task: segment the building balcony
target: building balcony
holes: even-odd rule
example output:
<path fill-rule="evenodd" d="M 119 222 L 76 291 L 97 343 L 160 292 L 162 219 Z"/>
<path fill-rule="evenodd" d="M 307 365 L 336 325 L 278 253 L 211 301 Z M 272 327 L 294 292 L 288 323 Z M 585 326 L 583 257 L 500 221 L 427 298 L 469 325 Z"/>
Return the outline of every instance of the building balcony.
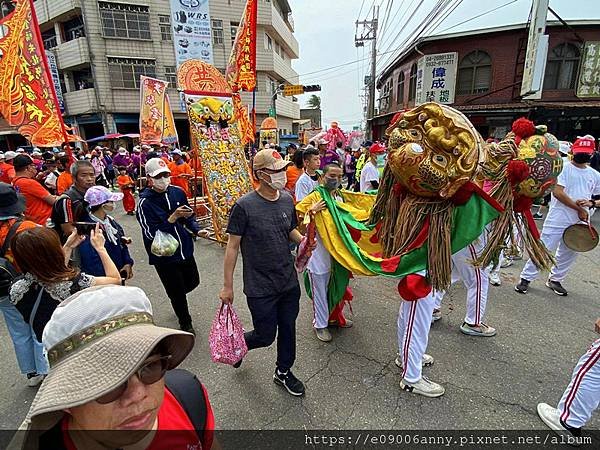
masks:
<path fill-rule="evenodd" d="M 289 62 L 285 61 L 277 54 L 273 50 L 263 49 L 257 49 L 257 70 L 271 74 L 275 79 L 283 79 L 286 83 L 293 84 L 298 83 L 299 78 L 297 73 L 291 66 Z"/>
<path fill-rule="evenodd" d="M 266 32 L 275 36 L 280 43 L 284 45 L 288 54 L 294 59 L 299 58 L 299 45 L 291 29 L 273 5 L 265 7 L 259 7 L 263 4 L 259 4 L 257 23 L 265 28 Z"/>
<path fill-rule="evenodd" d="M 87 114 L 97 112 L 96 104 L 95 89 L 91 88 L 89 89 L 85 89 L 68 92 L 64 92 L 63 96 L 65 103 L 65 116 L 72 116 L 82 114 Z"/>
<path fill-rule="evenodd" d="M 87 44 L 86 37 L 81 37 L 76 39 L 66 42 L 60 44 L 52 50 L 55 52 L 57 59 L 57 65 L 60 70 L 71 69 L 90 64 L 90 58 Z"/>
<path fill-rule="evenodd" d="M 39 24 L 41 25 L 47 22 L 55 21 L 63 16 L 65 16 L 72 12 L 81 8 L 81 0 L 37 0 L 34 5 Z"/>

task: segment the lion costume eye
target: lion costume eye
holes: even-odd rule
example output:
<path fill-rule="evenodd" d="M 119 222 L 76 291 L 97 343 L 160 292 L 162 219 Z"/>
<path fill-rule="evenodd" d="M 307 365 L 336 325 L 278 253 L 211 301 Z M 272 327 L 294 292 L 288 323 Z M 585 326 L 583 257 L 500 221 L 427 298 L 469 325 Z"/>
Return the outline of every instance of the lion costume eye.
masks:
<path fill-rule="evenodd" d="M 443 155 L 439 155 L 439 154 L 434 156 L 433 161 L 438 165 L 442 167 L 446 167 L 448 163 L 448 162 L 447 158 Z"/>
<path fill-rule="evenodd" d="M 415 143 L 411 143 L 410 146 L 412 152 L 415 153 L 420 154 L 424 151 L 420 144 Z"/>

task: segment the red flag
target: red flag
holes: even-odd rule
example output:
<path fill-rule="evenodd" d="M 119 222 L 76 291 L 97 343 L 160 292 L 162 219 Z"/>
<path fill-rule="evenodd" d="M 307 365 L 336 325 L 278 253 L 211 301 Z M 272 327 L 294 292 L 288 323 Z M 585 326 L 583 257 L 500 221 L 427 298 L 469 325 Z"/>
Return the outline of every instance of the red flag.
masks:
<path fill-rule="evenodd" d="M 247 0 L 244 12 L 241 19 L 226 70 L 225 77 L 234 92 L 241 90 L 251 91 L 255 88 L 256 82 L 256 44 L 257 34 L 256 30 L 257 20 L 257 0 Z"/>
<path fill-rule="evenodd" d="M 73 136 L 68 136 L 58 104 L 46 57 L 32 0 L 15 0 L 16 5 L 15 10 L 0 21 L 5 30 L 5 36 L 0 39 L 0 51 L 2 55 L 0 62 L 0 115 L 12 126 L 18 127 L 18 131 L 34 145 L 44 147 L 60 146 L 64 142 L 76 140 Z"/>

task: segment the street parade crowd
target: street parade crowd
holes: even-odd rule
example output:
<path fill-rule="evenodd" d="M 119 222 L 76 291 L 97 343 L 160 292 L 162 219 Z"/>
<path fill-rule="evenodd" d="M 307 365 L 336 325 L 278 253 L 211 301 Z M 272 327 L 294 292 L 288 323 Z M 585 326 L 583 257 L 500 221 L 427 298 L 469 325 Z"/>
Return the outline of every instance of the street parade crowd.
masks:
<path fill-rule="evenodd" d="M 468 338 L 492 338 L 498 331 L 485 321 L 490 285 L 501 284 L 500 271 L 515 260 L 528 257 L 514 291 L 524 295 L 545 269 L 550 272 L 544 284 L 556 295 L 568 295 L 569 273 L 578 253 L 563 237 L 569 227 L 578 224 L 594 237 L 589 218 L 600 204 L 600 173 L 590 165 L 599 158 L 595 139 L 587 134 L 564 146 L 542 126 L 520 118 L 505 138 L 484 140 L 463 115 L 446 106 L 428 103 L 393 119 L 382 142 L 365 141 L 356 149 L 335 138 L 320 137 L 302 146 L 279 147 L 273 142 L 257 142 L 260 148 L 247 151 L 255 190 L 238 199 L 229 214 L 220 299 L 224 308 L 238 307 L 233 277 L 240 252 L 243 260 L 243 288 L 253 327 L 244 333 L 232 368 L 241 369 L 246 351 L 277 344 L 273 381 L 294 396 L 305 396 L 305 384 L 292 371 L 296 357 L 296 325 L 302 293 L 299 276 L 312 303 L 314 335 L 321 342 L 332 342 L 331 327 L 352 328 L 348 305 L 352 299 L 351 276 L 384 276 L 398 279 L 399 309 L 397 324 L 399 387 L 408 394 L 440 398 L 446 388 L 423 375 L 423 368 L 434 364 L 434 349 L 427 348 L 431 324 L 440 319 L 444 293 L 458 280 L 466 287 L 466 314 L 459 330 Z M 194 255 L 194 239 L 206 236 L 188 200 L 195 191 L 191 153 L 173 147 L 136 145 L 129 152 L 124 146 L 0 152 L 0 303 L 20 371 L 28 385 L 40 389 L 16 439 L 23 448 L 81 449 L 162 448 L 183 445 L 211 448 L 215 420 L 206 388 L 193 374 L 175 368 L 192 352 L 196 333 L 187 300 L 201 282 Z M 581 357 L 559 402 L 538 404 L 539 417 L 553 430 L 576 438 L 600 402 L 600 338 Z M 128 215 L 136 215 L 144 247 L 178 319 L 180 330 L 158 327 L 152 320 L 152 305 L 142 289 L 126 285 L 134 276 L 134 262 L 128 248 L 135 237 L 127 236 L 114 212 L 119 201 Z M 543 205 L 548 210 L 540 234 L 535 224 Z M 164 430 L 180 430 L 176 436 L 160 434 Z M 531 175 L 545 168 L 541 179 Z M 600 318 L 595 325 L 600 334 Z"/>

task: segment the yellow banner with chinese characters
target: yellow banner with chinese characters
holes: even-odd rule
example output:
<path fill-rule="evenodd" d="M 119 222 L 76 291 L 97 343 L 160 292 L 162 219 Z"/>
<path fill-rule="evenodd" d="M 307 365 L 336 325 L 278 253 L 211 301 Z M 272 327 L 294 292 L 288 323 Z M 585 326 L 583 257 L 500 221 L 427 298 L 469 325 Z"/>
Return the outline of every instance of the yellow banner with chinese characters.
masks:
<path fill-rule="evenodd" d="M 31 0 L 15 0 L 15 3 L 3 2 L 3 7 L 14 7 L 14 11 L 6 15 L 0 22 L 3 29 L 3 35 L 0 39 L 0 114 L 10 126 L 18 127 L 18 131 L 34 145 L 42 147 L 61 146 L 62 143 L 76 139 L 67 134 L 54 89 L 54 85 L 48 67 L 35 12 Z"/>
<path fill-rule="evenodd" d="M 161 144 L 165 125 L 165 99 L 168 82 L 144 76 L 141 76 L 140 101 L 140 143 L 151 145 Z"/>
<path fill-rule="evenodd" d="M 178 142 L 178 136 L 175 124 L 173 113 L 171 108 L 170 101 L 168 94 L 165 94 L 165 105 L 164 120 L 162 138 L 162 143 L 167 144 L 173 144 Z"/>
<path fill-rule="evenodd" d="M 235 116 L 231 96 L 212 95 L 207 93 L 202 95 L 185 94 L 185 101 L 187 108 L 193 145 L 198 145 L 192 150 L 197 150 L 201 162 L 207 197 L 212 210 L 213 225 L 217 241 L 226 242 L 226 229 L 230 211 L 237 199 L 249 192 L 253 189 L 249 168 L 244 152 Z"/>

